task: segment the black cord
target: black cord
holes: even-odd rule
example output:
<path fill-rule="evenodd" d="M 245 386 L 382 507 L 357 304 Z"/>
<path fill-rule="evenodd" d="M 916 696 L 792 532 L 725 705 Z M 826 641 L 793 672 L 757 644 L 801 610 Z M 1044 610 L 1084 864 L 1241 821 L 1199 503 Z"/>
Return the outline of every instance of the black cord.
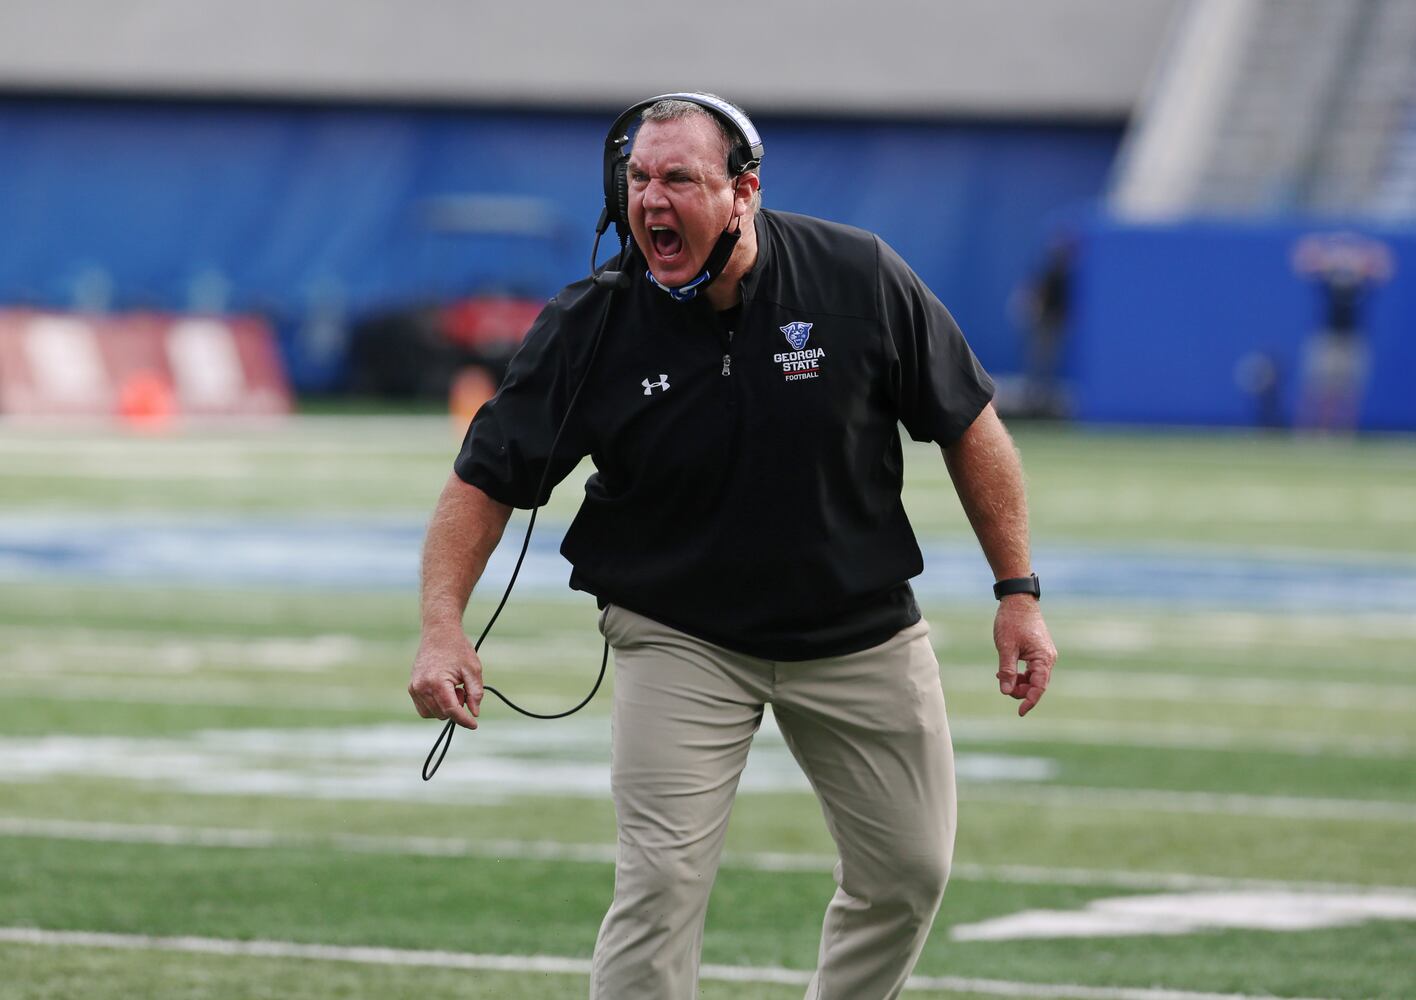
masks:
<path fill-rule="evenodd" d="M 599 690 L 607 671 L 609 646 L 605 639 L 599 673 L 593 687 L 584 699 L 574 707 L 563 712 L 551 714 L 538 714 L 525 709 L 517 705 L 495 688 L 489 685 L 484 685 L 484 690 L 493 693 L 507 705 L 519 713 L 532 718 L 543 720 L 552 720 L 566 717 L 579 711 L 591 701 Z M 449 718 L 425 761 L 422 772 L 423 780 L 428 781 L 435 775 L 450 747 L 457 723 Z"/>
<path fill-rule="evenodd" d="M 611 291 L 594 337 L 583 374 L 568 404 L 563 418 L 550 447 L 542 477 L 535 494 L 537 504 L 532 509 L 519 554 L 507 585 L 498 604 L 474 645 L 474 651 L 478 652 L 506 605 L 527 554 L 538 511 L 547 499 L 547 488 L 556 450 L 580 395 L 588 379 L 613 307 L 614 295 Z M 609 648 L 605 639 L 599 673 L 593 687 L 584 699 L 571 709 L 551 714 L 539 714 L 520 707 L 494 687 L 484 684 L 484 691 L 494 694 L 505 704 L 522 715 L 543 720 L 564 718 L 581 710 L 595 697 L 606 674 Z M 429 781 L 435 775 L 449 749 L 456 726 L 456 721 L 449 718 L 425 761 L 422 772 L 423 781 Z M 622 243 L 619 263 L 621 267 L 628 248 Z M 594 245 L 598 248 L 599 234 Z"/>

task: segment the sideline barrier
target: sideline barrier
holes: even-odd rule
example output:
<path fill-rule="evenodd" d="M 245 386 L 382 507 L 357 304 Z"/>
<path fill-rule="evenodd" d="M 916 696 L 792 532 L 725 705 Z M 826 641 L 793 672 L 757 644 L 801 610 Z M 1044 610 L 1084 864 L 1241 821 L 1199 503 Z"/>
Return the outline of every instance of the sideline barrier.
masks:
<path fill-rule="evenodd" d="M 1308 235 L 1355 231 L 1387 245 L 1393 261 L 1391 278 L 1366 293 L 1360 307 L 1369 358 L 1357 424 L 1361 430 L 1416 431 L 1416 395 L 1410 388 L 1416 373 L 1416 232 L 1346 224 L 1341 220 L 1286 220 L 1279 222 L 1194 222 L 1171 225 L 1134 225 L 1103 217 L 1094 220 L 1086 233 L 1077 282 L 1076 310 L 1068 352 L 1078 418 L 1085 422 L 1229 426 L 1302 425 L 1305 354 L 1324 317 L 1323 297 L 1317 285 L 1294 268 L 1294 247 Z M 1261 360 L 1273 370 L 1272 402 L 1268 406 L 1245 386 L 1246 369 Z"/>
<path fill-rule="evenodd" d="M 291 393 L 272 330 L 263 319 L 247 316 L 188 316 L 147 313 L 101 315 L 12 309 L 0 310 L 0 415 L 165 418 L 172 416 L 213 417 L 279 416 L 291 411 Z"/>

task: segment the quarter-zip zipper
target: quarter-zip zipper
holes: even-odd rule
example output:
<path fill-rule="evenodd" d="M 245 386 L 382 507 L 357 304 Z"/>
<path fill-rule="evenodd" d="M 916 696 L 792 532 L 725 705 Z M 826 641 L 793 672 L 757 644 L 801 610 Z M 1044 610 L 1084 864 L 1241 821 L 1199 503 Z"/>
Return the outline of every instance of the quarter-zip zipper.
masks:
<path fill-rule="evenodd" d="M 728 378 L 731 374 L 731 350 L 735 327 L 743 322 L 743 315 L 747 301 L 743 299 L 736 311 L 736 315 L 730 328 L 722 329 L 726 324 L 719 323 L 720 338 L 724 351 L 722 359 L 721 375 Z"/>

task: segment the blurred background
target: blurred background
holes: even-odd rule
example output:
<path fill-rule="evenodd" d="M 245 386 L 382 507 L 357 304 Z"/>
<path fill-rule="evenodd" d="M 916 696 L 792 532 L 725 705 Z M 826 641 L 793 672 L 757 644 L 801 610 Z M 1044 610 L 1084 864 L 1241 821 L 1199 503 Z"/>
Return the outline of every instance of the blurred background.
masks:
<path fill-rule="evenodd" d="M 991 372 L 1029 474 L 1035 564 L 1062 659 L 1049 699 L 1022 723 L 995 690 L 990 577 L 934 448 L 907 443 L 907 504 L 927 561 L 915 585 L 939 654 L 959 763 L 960 841 L 949 893 L 910 995 L 1150 1000 L 1416 997 L 1416 663 L 1416 0 L 883 0 L 662 6 L 438 0 L 8 0 L 0 6 L 0 968 L 0 998 L 553 998 L 583 996 L 592 940 L 612 885 L 606 694 L 572 720 L 536 724 L 488 702 L 478 734 L 460 733 L 435 782 L 417 776 L 438 726 L 416 719 L 403 691 L 418 636 L 417 575 L 423 528 L 463 432 L 548 296 L 589 270 L 605 132 L 622 108 L 663 91 L 708 89 L 743 105 L 765 137 L 765 205 L 867 227 L 891 243 L 949 307 Z M 768 715 L 743 782 L 704 940 L 703 998 L 800 997 L 832 886 L 830 836 Z M 510 609 L 483 651 L 491 681 L 543 713 L 574 705 L 590 687 L 600 654 L 593 601 L 570 592 L 558 545 L 589 463 L 560 486 L 542 517 Z M 510 574 L 515 552 L 497 552 L 466 619 L 479 630 Z"/>
<path fill-rule="evenodd" d="M 1416 13 L 1410 0 L 1107 0 L 891 2 L 866 19 L 853 6 L 726 3 L 711 14 L 535 3 L 498 8 L 455 2 L 422 3 L 413 17 L 393 3 L 8 3 L 0 12 L 1 298 L 7 367 L 0 408 L 12 412 L 116 407 L 136 375 L 167 382 L 194 407 L 267 410 L 276 403 L 239 399 L 240 366 L 223 381 L 209 371 L 239 354 L 259 386 L 288 385 L 297 398 L 445 399 L 455 372 L 471 364 L 496 376 L 541 302 L 587 269 L 589 238 L 598 212 L 602 134 L 622 107 L 665 89 L 709 88 L 742 103 L 767 137 L 766 204 L 864 226 L 893 244 L 955 313 L 987 367 L 1004 378 L 1004 409 L 1094 422 L 1416 429 L 1416 399 L 1402 387 L 1416 367 L 1411 230 L 1416 219 Z M 185 347 L 141 361 L 144 336 L 123 350 L 86 347 L 81 328 L 48 320 L 80 314 L 90 330 L 132 328 L 134 316 L 246 316 L 272 333 L 276 357 L 262 360 L 248 331 L 234 353 L 210 327 L 186 328 Z M 1303 240 L 1321 242 L 1299 263 Z"/>

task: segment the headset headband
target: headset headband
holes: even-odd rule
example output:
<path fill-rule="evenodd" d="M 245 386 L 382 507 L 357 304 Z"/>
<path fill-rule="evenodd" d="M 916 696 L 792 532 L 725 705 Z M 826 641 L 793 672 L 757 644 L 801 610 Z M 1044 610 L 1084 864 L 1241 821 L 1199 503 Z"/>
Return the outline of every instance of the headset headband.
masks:
<path fill-rule="evenodd" d="M 762 141 L 753 123 L 743 112 L 726 101 L 712 95 L 694 92 L 679 92 L 660 95 L 640 102 L 627 109 L 616 119 L 606 138 L 606 156 L 621 154 L 628 141 L 628 129 L 636 115 L 659 102 L 669 100 L 682 101 L 700 106 L 728 125 L 738 141 L 733 143 L 728 164 L 729 175 L 734 177 L 760 163 L 764 150 Z"/>

